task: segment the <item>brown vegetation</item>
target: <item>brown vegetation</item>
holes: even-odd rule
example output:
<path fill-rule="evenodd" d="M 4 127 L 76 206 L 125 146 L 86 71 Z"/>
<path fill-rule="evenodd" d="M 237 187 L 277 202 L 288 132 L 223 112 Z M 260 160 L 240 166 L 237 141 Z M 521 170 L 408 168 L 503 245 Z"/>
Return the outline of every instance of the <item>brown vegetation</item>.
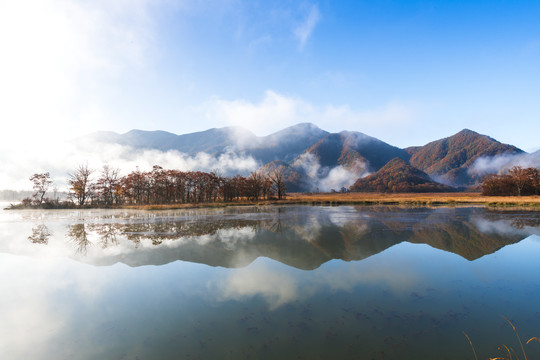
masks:
<path fill-rule="evenodd" d="M 346 204 L 370 204 L 393 205 L 475 205 L 502 206 L 540 206 L 540 196 L 507 196 L 503 197 L 499 196 L 484 196 L 479 193 L 471 193 L 459 192 L 457 193 L 350 193 L 311 193 L 307 194 L 295 193 L 288 194 L 288 198 L 287 202 L 294 203 L 339 205 Z"/>
<path fill-rule="evenodd" d="M 452 136 L 435 141 L 421 147 L 412 147 L 405 150 L 411 155 L 410 162 L 411 165 L 425 172 L 431 176 L 444 179 L 447 182 L 453 184 L 471 185 L 479 180 L 475 174 L 468 171 L 479 157 L 491 157 L 503 154 L 516 154 L 523 153 L 523 151 L 513 146 L 501 143 L 487 136 L 479 134 L 467 128 Z"/>
<path fill-rule="evenodd" d="M 535 168 L 523 168 L 519 166 L 515 166 L 505 174 L 497 175 L 489 175 L 484 178 L 481 185 L 483 195 L 500 196 L 510 196 L 539 195 L 540 191 L 540 171 Z"/>
<path fill-rule="evenodd" d="M 350 188 L 351 191 L 366 192 L 380 192 L 403 193 L 421 193 L 444 192 L 452 192 L 457 190 L 453 188 L 433 181 L 427 174 L 420 170 L 413 167 L 400 158 L 394 158 L 385 165 L 378 171 L 366 177 L 358 179 Z"/>
<path fill-rule="evenodd" d="M 95 182 L 92 178 L 93 170 L 86 165 L 80 165 L 73 173 L 69 174 L 69 202 L 60 203 L 56 200 L 43 201 L 46 190 L 52 183 L 49 179 L 49 174 L 36 174 L 30 178 L 37 190 L 33 200 L 29 199 L 23 200 L 22 207 L 36 206 L 44 208 L 98 206 L 108 207 L 112 206 L 129 205 L 145 206 L 150 205 L 174 205 L 240 202 L 240 201 L 255 202 L 263 199 L 272 201 L 277 195 L 277 200 L 285 199 L 286 191 L 282 173 L 278 168 L 267 175 L 257 172 L 253 172 L 247 177 L 239 175 L 232 177 L 221 176 L 217 171 L 212 172 L 167 170 L 156 164 L 151 171 L 144 172 L 137 169 L 123 177 L 119 177 L 119 170 L 104 166 L 99 177 Z"/>

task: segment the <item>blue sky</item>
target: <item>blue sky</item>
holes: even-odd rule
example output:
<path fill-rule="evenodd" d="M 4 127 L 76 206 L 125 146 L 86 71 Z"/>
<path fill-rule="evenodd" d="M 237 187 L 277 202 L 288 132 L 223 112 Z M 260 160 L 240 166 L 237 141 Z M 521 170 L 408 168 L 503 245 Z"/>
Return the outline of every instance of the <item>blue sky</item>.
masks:
<path fill-rule="evenodd" d="M 464 128 L 470 128 L 529 150 L 540 146 L 536 135 L 540 129 L 540 28 L 537 24 L 540 6 L 532 2 L 428 2 L 424 1 L 316 2 L 232 2 L 211 2 L 205 5 L 168 6 L 152 9 L 155 40 L 149 66 L 151 70 L 130 87 L 126 96 L 145 104 L 142 110 L 145 115 L 136 125 L 145 129 L 162 128 L 179 133 L 230 124 L 243 124 L 261 135 L 299 121 L 313 121 L 329 131 L 352 130 L 362 131 L 401 146 L 419 145 L 454 133 Z M 285 115 L 278 109 L 288 101 L 296 109 Z M 270 115 L 262 121 L 256 118 L 256 107 Z"/>
<path fill-rule="evenodd" d="M 2 64 L 3 72 L 21 72 L 25 87 L 38 87 L 35 91 L 14 93 L 4 85 L 2 97 L 9 103 L 19 103 L 18 107 L 46 107 L 38 113 L 18 114 L 14 111 L 3 115 L 29 122 L 29 117 L 50 117 L 49 124 L 64 118 L 61 125 L 76 133 L 98 130 L 126 131 L 135 128 L 183 133 L 230 125 L 243 125 L 262 135 L 298 122 L 312 121 L 328 131 L 352 130 L 361 131 L 402 147 L 424 143 L 469 128 L 529 150 L 539 147 L 540 81 L 540 3 L 517 1 L 244 1 L 237 0 L 181 1 L 94 1 L 2 1 L 4 54 L 11 58 Z M 55 109 L 39 103 L 45 97 L 52 97 Z"/>
<path fill-rule="evenodd" d="M 128 131 L 133 128 L 184 133 L 231 125 L 245 126 L 261 136 L 300 122 L 313 122 L 327 131 L 355 130 L 360 131 L 401 147 L 424 144 L 468 128 L 529 151 L 540 148 L 540 118 L 540 1 L 365 1 L 119 0 L 24 0 L 18 1 L 0 0 L 0 116 L 2 120 L 3 150 L 17 146 L 24 137 L 27 146 L 74 137 L 97 130 Z"/>

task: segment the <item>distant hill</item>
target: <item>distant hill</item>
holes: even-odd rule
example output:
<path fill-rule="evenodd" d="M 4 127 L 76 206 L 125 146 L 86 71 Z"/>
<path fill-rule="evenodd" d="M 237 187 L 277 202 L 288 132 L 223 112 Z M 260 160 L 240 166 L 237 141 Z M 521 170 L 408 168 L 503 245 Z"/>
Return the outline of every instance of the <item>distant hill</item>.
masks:
<path fill-rule="evenodd" d="M 410 156 L 409 162 L 413 166 L 423 171 L 428 174 L 433 178 L 450 185 L 466 185 L 473 184 L 479 180 L 474 174 L 470 174 L 468 170 L 478 158 L 506 154 L 518 154 L 523 153 L 523 151 L 511 145 L 503 144 L 485 135 L 482 135 L 468 129 L 464 129 L 455 135 L 442 139 L 431 142 L 423 146 L 406 148 L 405 150 Z"/>
<path fill-rule="evenodd" d="M 424 172 L 411 166 L 403 160 L 398 158 L 395 158 L 390 161 L 378 171 L 366 177 L 358 179 L 351 187 L 351 191 L 366 192 L 390 192 L 394 193 L 405 192 L 447 192 L 456 191 L 452 187 L 435 182 Z"/>
<path fill-rule="evenodd" d="M 240 137 L 244 143 L 256 143 L 258 139 L 255 135 L 248 130 L 238 127 L 226 127 L 222 128 L 215 128 L 204 131 L 181 135 L 178 135 L 163 131 L 154 131 L 132 130 L 124 134 L 119 134 L 112 132 L 99 132 L 88 135 L 90 138 L 97 141 L 108 143 L 116 143 L 122 145 L 130 146 L 139 149 L 154 149 L 163 151 L 174 150 L 184 153 L 193 155 L 200 152 L 212 154 L 219 152 L 223 152 L 226 148 L 235 146 Z"/>
<path fill-rule="evenodd" d="M 98 132 L 91 134 L 86 138 L 94 141 L 124 145 L 140 149 L 154 149 L 162 151 L 175 150 L 190 155 L 194 155 L 201 152 L 216 155 L 228 151 L 240 152 L 252 157 L 264 164 L 275 160 L 290 161 L 329 133 L 310 123 L 302 123 L 287 128 L 267 136 L 259 137 L 248 130 L 241 127 L 233 127 L 215 128 L 200 132 L 178 135 L 163 131 L 154 131 L 132 130 L 124 134 L 119 134 L 112 132 Z"/>
<path fill-rule="evenodd" d="M 275 160 L 279 160 L 289 162 L 321 139 L 329 134 L 327 131 L 322 130 L 313 124 L 309 123 L 300 123 L 277 132 L 270 135 L 258 138 L 256 142 L 239 147 L 239 149 L 263 163 L 267 163 Z"/>

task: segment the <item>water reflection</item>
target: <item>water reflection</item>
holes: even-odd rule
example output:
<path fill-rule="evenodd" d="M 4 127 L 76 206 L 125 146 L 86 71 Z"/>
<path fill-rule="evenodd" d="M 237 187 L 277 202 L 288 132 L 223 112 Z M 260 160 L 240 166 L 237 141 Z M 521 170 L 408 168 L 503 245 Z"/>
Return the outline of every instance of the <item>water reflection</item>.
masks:
<path fill-rule="evenodd" d="M 48 243 L 48 239 L 52 234 L 49 230 L 46 225 L 42 224 L 41 224 L 32 228 L 32 233 L 28 238 L 29 241 L 35 244 L 44 244 L 46 245 Z"/>
<path fill-rule="evenodd" d="M 67 225 L 67 236 L 75 246 L 76 253 L 86 256 L 82 261 L 98 264 L 110 264 L 120 261 L 132 266 L 163 264 L 178 260 L 202 263 L 213 266 L 234 267 L 244 267 L 259 257 L 267 257 L 300 269 L 311 270 L 332 259 L 351 261 L 362 260 L 403 242 L 423 244 L 459 255 L 468 260 L 474 260 L 540 231 L 540 221 L 536 213 L 513 212 L 509 218 L 507 213 L 490 211 L 479 208 L 433 209 L 366 208 L 360 207 L 328 208 L 288 207 L 273 209 L 253 209 L 223 213 L 190 214 L 190 216 L 158 215 L 154 214 L 150 217 L 103 217 L 83 220 L 78 223 Z M 92 243 L 91 238 L 101 250 L 117 247 L 116 251 L 87 251 Z"/>
<path fill-rule="evenodd" d="M 469 345 L 460 331 L 468 331 L 481 358 L 496 355 L 496 346 L 516 338 L 499 315 L 505 314 L 515 322 L 523 339 L 538 336 L 540 287 L 537 277 L 539 240 L 539 213 L 520 211 L 502 212 L 476 208 L 452 209 L 352 207 L 284 207 L 152 212 L 124 211 L 9 212 L 0 216 L 0 304 L 5 320 L 0 327 L 0 353 L 10 359 L 200 358 L 263 359 L 330 358 L 378 358 L 393 359 L 446 358 L 453 359 L 472 358 Z M 530 359 L 540 355 L 531 344 L 527 349 Z M 138 266 L 151 264 L 168 264 L 163 266 Z M 495 256 L 484 256 L 499 250 Z"/>
<path fill-rule="evenodd" d="M 79 254 L 86 255 L 88 251 L 88 247 L 91 245 L 85 223 L 80 224 L 70 225 L 67 235 L 70 240 L 75 244 L 77 253 Z"/>
<path fill-rule="evenodd" d="M 77 260 L 97 265 L 109 265 L 119 262 L 134 266 L 163 264 L 180 260 L 232 268 L 245 267 L 259 257 L 266 257 L 303 270 L 311 270 L 332 259 L 355 261 L 368 258 L 402 242 L 422 244 L 456 254 L 468 260 L 474 260 L 533 234 L 540 234 L 540 219 L 538 213 L 520 211 L 500 212 L 479 208 L 417 208 L 405 209 L 389 207 L 279 207 L 155 212 L 83 212 L 55 213 L 39 212 L 21 213 L 24 218 L 22 222 L 0 223 L 0 227 L 12 229 L 14 233 L 24 226 L 32 225 L 27 238 L 29 243 L 19 243 L 15 235 L 5 237 L 10 252 L 32 253 L 44 251 L 27 248 L 33 244 L 46 245 L 53 254 L 66 253 Z"/>

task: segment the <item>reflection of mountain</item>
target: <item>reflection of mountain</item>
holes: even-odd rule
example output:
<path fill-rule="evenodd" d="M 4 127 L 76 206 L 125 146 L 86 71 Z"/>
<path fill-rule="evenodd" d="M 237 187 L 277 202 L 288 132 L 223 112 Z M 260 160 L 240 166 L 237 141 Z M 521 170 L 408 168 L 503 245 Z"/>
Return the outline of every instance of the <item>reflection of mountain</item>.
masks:
<path fill-rule="evenodd" d="M 160 221 L 129 223 L 90 223 L 81 229 L 81 224 L 71 225 L 68 232 L 72 239 L 78 234 L 83 234 L 80 242 L 74 241 L 79 254 L 86 254 L 86 249 L 81 249 L 81 243 L 87 246 L 90 238 L 101 239 L 93 248 L 103 250 L 80 259 L 98 265 L 107 265 L 122 262 L 130 266 L 158 265 L 180 260 L 230 268 L 246 266 L 259 257 L 266 257 L 297 268 L 307 270 L 314 269 L 333 258 L 348 261 L 362 260 L 402 242 L 421 243 L 457 254 L 469 260 L 473 260 L 523 239 L 526 233 L 514 227 L 515 231 L 496 232 L 478 224 L 482 222 L 495 225 L 506 219 L 505 215 L 478 208 L 405 209 L 384 207 L 352 208 L 343 216 L 338 209 L 303 207 L 284 207 L 273 213 L 266 213 L 264 217 L 258 217 L 188 220 L 177 221 L 170 219 Z M 533 222 L 527 222 L 528 226 L 534 226 Z M 118 251 L 105 251 L 114 248 Z M 511 220 L 509 227 L 514 226 Z"/>
<path fill-rule="evenodd" d="M 432 213 L 424 222 L 429 226 L 413 226 L 412 235 L 407 241 L 414 243 L 424 243 L 436 248 L 457 254 L 468 260 L 475 260 L 487 254 L 491 254 L 503 247 L 510 244 L 518 242 L 523 239 L 523 235 L 513 234 L 484 233 L 480 231 L 472 221 L 462 221 L 468 215 L 466 209 L 457 208 L 446 210 L 453 212 L 452 216 L 442 213 Z M 433 227 L 428 225 L 433 223 Z"/>

